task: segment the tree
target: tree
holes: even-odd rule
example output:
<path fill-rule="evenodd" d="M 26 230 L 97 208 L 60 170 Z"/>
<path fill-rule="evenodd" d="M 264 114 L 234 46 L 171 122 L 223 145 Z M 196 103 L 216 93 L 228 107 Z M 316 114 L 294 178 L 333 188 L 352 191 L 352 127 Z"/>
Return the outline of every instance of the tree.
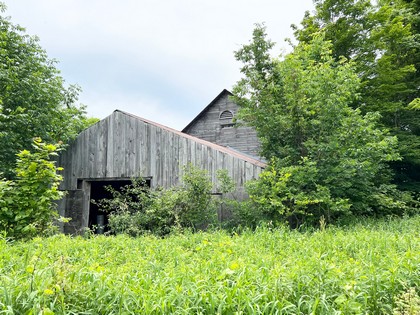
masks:
<path fill-rule="evenodd" d="M 12 177 L 17 152 L 31 147 L 32 138 L 41 137 L 45 142 L 55 143 L 61 141 L 65 143 L 94 121 L 87 118 L 84 107 L 75 105 L 80 89 L 76 86 L 65 87 L 64 81 L 55 65 L 56 61 L 48 59 L 46 52 L 41 48 L 36 37 L 28 36 L 22 27 L 12 24 L 9 18 L 0 15 L 0 173 L 4 173 L 8 177 Z M 5 5 L 0 3 L 0 12 L 5 13 Z"/>
<path fill-rule="evenodd" d="M 402 0 L 393 1 L 389 0 L 382 0 L 374 2 L 367 0 L 314 0 L 315 10 L 314 14 L 306 13 L 301 28 L 294 26 L 296 39 L 303 43 L 308 43 L 321 31 L 325 34 L 325 38 L 332 42 L 332 54 L 337 62 L 343 56 L 354 62 L 355 70 L 361 81 L 360 98 L 354 100 L 351 105 L 354 108 L 360 108 L 363 113 L 378 111 L 381 115 L 381 124 L 390 130 L 399 140 L 399 150 L 403 159 L 390 163 L 397 175 L 395 180 L 401 188 L 414 191 L 420 192 L 420 111 L 414 109 L 420 100 L 420 13 L 418 1 Z"/>
<path fill-rule="evenodd" d="M 261 211 L 272 217 L 293 220 L 294 224 L 304 218 L 325 216 L 330 219 L 341 213 L 366 214 L 398 212 L 407 207 L 404 200 L 410 200 L 409 196 L 401 194 L 389 182 L 391 178 L 387 162 L 398 160 L 397 139 L 377 127 L 380 115 L 373 113 L 364 114 L 350 106 L 359 96 L 360 79 L 354 69 L 355 65 L 342 57 L 338 61 L 331 55 L 332 43 L 324 40 L 325 34 L 318 34 L 308 43 L 301 43 L 281 61 L 270 57 L 271 42 L 266 40 L 265 27 L 257 26 L 253 34 L 253 41 L 236 52 L 236 58 L 244 64 L 241 70 L 244 76 L 233 89 L 234 99 L 240 106 L 239 118 L 256 128 L 262 143 L 262 154 L 272 161 L 258 181 L 250 185 L 250 197 L 261 207 Z"/>

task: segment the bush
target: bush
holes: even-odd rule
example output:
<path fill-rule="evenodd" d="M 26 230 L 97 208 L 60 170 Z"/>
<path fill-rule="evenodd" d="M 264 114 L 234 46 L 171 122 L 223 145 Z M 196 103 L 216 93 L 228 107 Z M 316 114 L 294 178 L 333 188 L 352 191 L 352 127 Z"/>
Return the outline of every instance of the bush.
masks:
<path fill-rule="evenodd" d="M 358 196 L 367 199 L 358 201 L 334 194 L 334 189 L 326 185 L 320 170 L 315 163 L 304 157 L 298 165 L 282 167 L 278 160 L 273 159 L 268 167 L 263 171 L 258 180 L 248 182 L 246 187 L 254 209 L 250 215 L 250 220 L 257 221 L 269 221 L 282 224 L 286 222 L 294 229 L 304 224 L 310 226 L 317 225 L 322 217 L 327 223 L 331 223 L 348 216 L 365 216 L 412 215 L 418 213 L 418 202 L 412 198 L 410 193 L 397 190 L 395 185 L 383 184 L 378 187 L 371 187 L 369 194 Z M 361 204 L 364 204 L 363 212 Z M 370 207 L 365 206 L 370 203 Z"/>
<path fill-rule="evenodd" d="M 329 221 L 340 215 L 349 213 L 350 205 L 347 199 L 332 197 L 328 188 L 320 183 L 318 179 L 318 171 L 315 164 L 307 159 L 303 159 L 299 165 L 286 167 L 281 167 L 279 162 L 273 159 L 269 167 L 261 174 L 259 179 L 248 183 L 247 187 L 250 197 L 256 209 L 254 214 L 264 221 L 271 221 L 278 223 L 287 221 L 291 227 L 298 227 L 305 222 L 307 224 L 318 222 L 321 217 L 325 218 Z"/>
<path fill-rule="evenodd" d="M 49 233 L 56 228 L 53 223 L 53 219 L 58 217 L 55 201 L 62 198 L 63 192 L 59 191 L 58 187 L 63 177 L 56 172 L 61 168 L 57 168 L 54 161 L 50 158 L 57 155 L 58 146 L 50 144 L 43 143 L 40 138 L 36 138 L 33 142 L 34 152 L 24 150 L 17 154 L 17 162 L 15 172 L 16 180 L 0 180 L 0 230 L 6 232 L 7 237 L 22 238 L 31 237 L 37 235 L 44 235 Z"/>
<path fill-rule="evenodd" d="M 216 209 L 219 203 L 212 195 L 213 185 L 206 171 L 197 168 L 190 165 L 185 167 L 180 186 L 167 189 L 160 188 L 153 190 L 146 186 L 144 179 L 133 180 L 132 184 L 128 185 L 117 191 L 108 185 L 107 189 L 112 193 L 112 199 L 104 199 L 94 202 L 104 211 L 109 212 L 109 226 L 111 233 L 136 236 L 147 233 L 152 233 L 158 235 L 165 235 L 176 229 L 190 228 L 194 230 L 199 229 L 204 229 L 215 223 L 217 214 Z M 224 186 L 220 188 L 226 193 L 235 187 L 227 184 L 226 179 L 220 182 Z M 219 172 L 220 176 L 225 172 Z"/>

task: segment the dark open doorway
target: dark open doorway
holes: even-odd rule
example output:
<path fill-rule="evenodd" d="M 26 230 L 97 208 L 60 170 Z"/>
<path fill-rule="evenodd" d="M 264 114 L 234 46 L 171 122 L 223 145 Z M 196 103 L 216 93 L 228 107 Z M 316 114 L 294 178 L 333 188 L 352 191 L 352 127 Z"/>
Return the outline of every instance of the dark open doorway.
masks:
<path fill-rule="evenodd" d="M 102 199 L 108 199 L 112 198 L 112 194 L 104 187 L 111 186 L 115 190 L 121 190 L 121 188 L 132 183 L 131 179 L 119 179 L 117 180 L 99 180 L 90 182 L 90 199 L 93 200 L 98 201 Z M 89 211 L 89 219 L 88 224 L 89 228 L 97 234 L 102 234 L 109 231 L 108 224 L 108 219 L 109 213 L 100 210 L 97 204 L 90 202 Z M 150 186 L 150 180 L 146 180 L 146 185 Z"/>
<path fill-rule="evenodd" d="M 112 194 L 104 188 L 107 186 L 111 186 L 113 189 L 118 190 L 127 185 L 131 184 L 131 180 L 110 180 L 106 181 L 91 181 L 91 189 L 90 196 L 91 200 L 98 201 L 102 199 L 108 199 L 112 198 Z M 90 229 L 94 231 L 98 234 L 102 234 L 108 231 L 108 213 L 101 211 L 97 205 L 91 202 L 89 212 L 89 221 L 88 225 Z"/>

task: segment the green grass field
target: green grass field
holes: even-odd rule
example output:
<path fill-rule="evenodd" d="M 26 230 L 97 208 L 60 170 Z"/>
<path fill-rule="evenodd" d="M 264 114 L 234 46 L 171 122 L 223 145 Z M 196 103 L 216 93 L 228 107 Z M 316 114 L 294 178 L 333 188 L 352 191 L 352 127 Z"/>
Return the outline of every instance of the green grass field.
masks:
<path fill-rule="evenodd" d="M 161 239 L 150 236 L 131 238 L 122 236 L 112 237 L 73 238 L 62 235 L 26 242 L 10 243 L 0 239 L 0 314 L 420 314 L 420 217 L 382 221 L 369 221 L 345 228 L 328 227 L 322 231 L 301 232 L 278 229 L 259 228 L 256 232 L 247 231 L 233 235 L 222 231 L 180 234 Z"/>

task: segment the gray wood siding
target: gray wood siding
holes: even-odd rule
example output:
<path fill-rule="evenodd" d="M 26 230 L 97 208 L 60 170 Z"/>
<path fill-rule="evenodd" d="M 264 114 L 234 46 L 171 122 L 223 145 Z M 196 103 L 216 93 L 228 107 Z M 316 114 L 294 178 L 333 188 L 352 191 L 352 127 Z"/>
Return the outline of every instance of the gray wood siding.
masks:
<path fill-rule="evenodd" d="M 253 128 L 245 126 L 239 126 L 235 127 L 229 126 L 229 121 L 219 119 L 221 113 L 226 110 L 232 111 L 234 117 L 239 109 L 238 105 L 233 102 L 229 99 L 229 92 L 226 91 L 221 93 L 218 98 L 214 101 L 197 117 L 193 123 L 186 127 L 183 131 L 188 134 L 226 147 L 230 147 L 246 154 L 253 156 L 259 156 L 260 143 L 257 136 L 256 132 Z"/>
<path fill-rule="evenodd" d="M 152 187 L 161 186 L 166 188 L 179 184 L 183 166 L 191 163 L 208 171 L 214 182 L 216 170 L 227 169 L 241 191 L 246 181 L 257 178 L 265 164 L 241 155 L 236 152 L 187 135 L 120 111 L 115 111 L 114 113 L 81 133 L 73 143 L 59 156 L 59 163 L 64 169 L 63 173 L 64 179 L 61 188 L 65 190 L 76 190 L 78 180 L 82 180 L 110 178 L 128 178 L 141 176 L 152 178 Z"/>

